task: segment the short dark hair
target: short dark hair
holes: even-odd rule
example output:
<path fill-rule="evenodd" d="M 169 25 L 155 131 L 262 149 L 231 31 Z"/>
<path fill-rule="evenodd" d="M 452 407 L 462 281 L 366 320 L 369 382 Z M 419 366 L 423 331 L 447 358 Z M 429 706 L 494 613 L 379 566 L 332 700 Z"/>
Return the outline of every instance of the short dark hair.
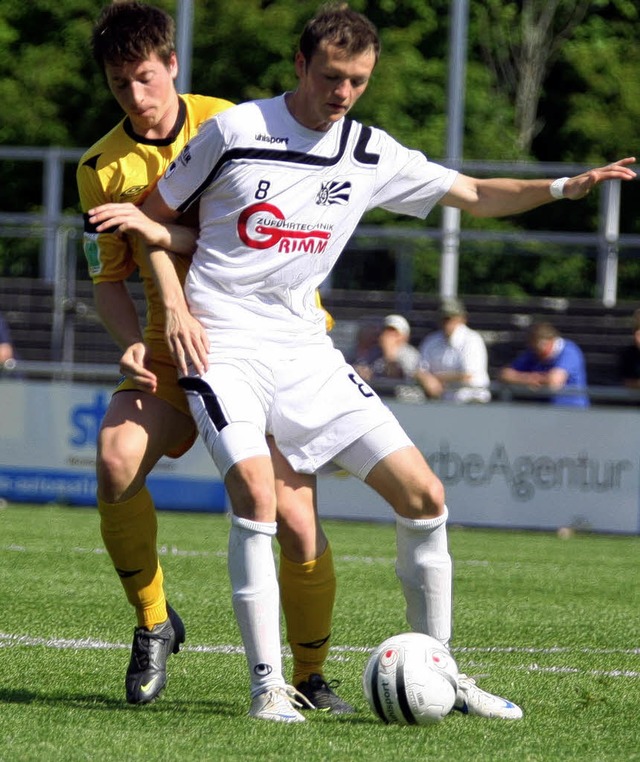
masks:
<path fill-rule="evenodd" d="M 533 346 L 542 340 L 551 340 L 559 337 L 559 332 L 550 322 L 539 322 L 531 325 L 529 332 L 529 342 L 531 346 Z"/>
<path fill-rule="evenodd" d="M 379 57 L 381 47 L 378 32 L 375 26 L 367 17 L 353 10 L 345 2 L 334 2 L 322 6 L 314 17 L 308 21 L 304 28 L 299 41 L 299 50 L 308 63 L 322 42 L 326 42 L 336 46 L 349 55 L 357 55 L 373 48 L 376 63 Z"/>
<path fill-rule="evenodd" d="M 166 66 L 175 50 L 175 22 L 169 14 L 157 7 L 136 1 L 125 0 L 121 2 L 114 2 L 104 7 L 94 27 L 91 40 L 92 55 L 104 72 L 106 64 L 118 65 L 145 60 L 155 53 Z"/>

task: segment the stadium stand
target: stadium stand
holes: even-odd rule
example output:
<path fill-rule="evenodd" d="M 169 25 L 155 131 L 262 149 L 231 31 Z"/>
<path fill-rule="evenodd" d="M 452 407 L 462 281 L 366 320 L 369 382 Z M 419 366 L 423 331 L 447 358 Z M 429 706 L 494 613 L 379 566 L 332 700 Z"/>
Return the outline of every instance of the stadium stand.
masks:
<path fill-rule="evenodd" d="M 599 386 L 618 385 L 617 370 L 617 354 L 620 348 L 629 343 L 631 313 L 638 306 L 634 303 L 620 303 L 611 308 L 605 308 L 599 301 L 583 299 L 531 298 L 515 300 L 491 296 L 462 296 L 469 315 L 469 324 L 483 335 L 489 351 L 490 376 L 495 378 L 499 369 L 513 359 L 525 346 L 528 326 L 533 322 L 543 320 L 553 323 L 563 336 L 573 339 L 582 348 L 586 358 L 590 384 Z M 339 327 L 341 322 L 381 321 L 385 314 L 399 311 L 397 297 L 393 292 L 366 292 L 333 290 L 324 297 L 325 305 L 333 315 Z M 412 294 L 410 309 L 401 310 L 412 326 L 412 343 L 417 346 L 425 335 L 438 327 L 438 297 L 434 295 Z"/>
<path fill-rule="evenodd" d="M 5 317 L 10 326 L 17 356 L 20 360 L 38 362 L 58 362 L 65 360 L 76 363 L 118 364 L 120 352 L 101 324 L 93 306 L 92 286 L 89 281 L 75 281 L 73 296 L 57 297 L 53 284 L 39 279 L 17 278 L 1 278 L 0 283 L 0 299 Z M 140 314 L 144 317 L 144 299 L 141 283 L 132 282 L 130 287 Z"/>
<path fill-rule="evenodd" d="M 578 299 L 530 298 L 516 300 L 490 296 L 463 296 L 471 326 L 481 332 L 488 346 L 491 378 L 495 378 L 498 369 L 509 362 L 524 347 L 528 325 L 533 321 L 546 320 L 554 324 L 563 335 L 576 341 L 585 353 L 590 385 L 604 386 L 617 385 L 617 355 L 620 348 L 629 342 L 631 313 L 639 306 L 635 303 L 623 302 L 607 309 L 597 300 Z M 119 352 L 101 325 L 93 307 L 91 283 L 80 280 L 75 283 L 73 297 L 56 298 L 54 285 L 38 279 L 4 278 L 0 280 L 0 304 L 11 329 L 17 354 L 21 360 L 56 362 L 65 359 L 78 363 L 118 364 Z M 402 312 L 412 325 L 412 343 L 417 346 L 425 335 L 437 327 L 437 311 L 439 300 L 436 295 L 414 294 L 407 299 L 409 309 L 401 309 L 398 293 L 383 291 L 362 291 L 333 289 L 323 296 L 324 304 L 335 318 L 334 341 L 347 354 L 360 323 L 381 321 L 389 313 Z M 130 286 L 140 313 L 144 316 L 144 300 L 140 283 L 132 282 Z"/>

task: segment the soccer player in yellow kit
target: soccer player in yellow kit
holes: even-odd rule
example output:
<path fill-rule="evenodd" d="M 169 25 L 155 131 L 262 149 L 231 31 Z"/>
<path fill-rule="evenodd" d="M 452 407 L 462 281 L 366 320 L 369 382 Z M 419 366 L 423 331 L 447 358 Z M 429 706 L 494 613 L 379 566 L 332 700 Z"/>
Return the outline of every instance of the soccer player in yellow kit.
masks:
<path fill-rule="evenodd" d="M 162 10 L 142 3 L 126 1 L 105 6 L 93 30 L 92 43 L 93 56 L 104 71 L 109 88 L 127 116 L 83 155 L 77 170 L 77 183 L 85 221 L 84 248 L 94 287 L 95 306 L 103 323 L 123 352 L 120 364 L 124 377 L 113 395 L 99 433 L 97 459 L 98 506 L 103 540 L 137 618 L 126 682 L 126 699 L 133 704 L 152 702 L 166 685 L 166 661 L 186 639 L 181 617 L 166 603 L 162 571 L 157 552 L 157 519 L 153 501 L 144 481 L 161 456 L 179 457 L 191 447 L 197 434 L 164 334 L 164 310 L 144 257 L 147 243 L 172 250 L 181 279 L 186 276 L 197 233 L 189 224 L 162 227 L 147 219 L 138 209 L 158 180 L 205 120 L 232 105 L 229 101 L 198 95 L 178 95 L 174 82 L 177 72 L 173 20 Z M 331 550 L 317 518 L 314 477 L 295 473 L 273 444 L 269 441 L 278 488 L 278 537 L 281 547 L 280 578 L 281 599 L 294 660 L 293 683 L 315 707 L 343 714 L 354 710 L 332 691 L 322 674 L 328 650 L 336 583 Z M 143 283 L 147 304 L 146 326 L 143 331 L 125 281 L 137 270 Z M 105 204 L 119 204 L 109 232 L 98 232 L 89 212 Z"/>

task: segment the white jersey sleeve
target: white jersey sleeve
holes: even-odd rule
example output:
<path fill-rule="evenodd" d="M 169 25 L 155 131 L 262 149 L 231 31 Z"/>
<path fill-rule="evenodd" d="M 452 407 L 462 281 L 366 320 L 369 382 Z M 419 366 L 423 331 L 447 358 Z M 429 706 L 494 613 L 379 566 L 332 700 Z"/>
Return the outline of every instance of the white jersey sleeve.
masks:
<path fill-rule="evenodd" d="M 180 155 L 172 162 L 159 182 L 157 187 L 164 201 L 171 209 L 183 212 L 206 190 L 215 175 L 216 167 L 224 151 L 224 142 L 218 120 L 215 117 L 204 122 L 198 133 L 184 148 Z M 180 165 L 189 171 L 183 172 L 176 172 Z"/>
<path fill-rule="evenodd" d="M 380 207 L 392 212 L 404 214 L 425 219 L 435 205 L 452 186 L 458 172 L 429 161 L 423 153 L 405 147 L 382 130 L 372 129 L 367 151 L 378 155 L 377 175 L 376 187 L 369 203 L 368 209 Z"/>

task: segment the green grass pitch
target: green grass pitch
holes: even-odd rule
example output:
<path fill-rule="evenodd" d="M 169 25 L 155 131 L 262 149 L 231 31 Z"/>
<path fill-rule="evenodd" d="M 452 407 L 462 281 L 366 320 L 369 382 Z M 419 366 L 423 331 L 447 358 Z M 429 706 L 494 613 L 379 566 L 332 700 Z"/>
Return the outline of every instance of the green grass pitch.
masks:
<path fill-rule="evenodd" d="M 95 509 L 8 505 L 0 509 L 0 761 L 135 761 L 178 760 L 223 762 L 239 760 L 362 761 L 560 761 L 598 762 L 640 760 L 640 587 L 640 538 L 580 534 L 564 540 L 554 534 L 451 528 L 450 537 L 455 584 L 454 653 L 462 671 L 478 677 L 480 685 L 519 702 L 526 715 L 520 722 L 491 721 L 453 713 L 431 728 L 385 726 L 371 715 L 361 690 L 361 675 L 370 650 L 389 635 L 406 630 L 401 592 L 394 575 L 394 534 L 392 525 L 326 521 L 339 579 L 328 678 L 341 681 L 339 692 L 359 709 L 355 716 L 308 715 L 307 723 L 291 726 L 248 719 L 248 676 L 232 611 L 226 568 L 227 517 L 164 512 L 158 516 L 168 598 L 187 623 L 187 648 L 169 659 L 169 685 L 156 703 L 147 707 L 129 707 L 124 700 L 124 676 L 135 621 L 101 543 Z"/>

